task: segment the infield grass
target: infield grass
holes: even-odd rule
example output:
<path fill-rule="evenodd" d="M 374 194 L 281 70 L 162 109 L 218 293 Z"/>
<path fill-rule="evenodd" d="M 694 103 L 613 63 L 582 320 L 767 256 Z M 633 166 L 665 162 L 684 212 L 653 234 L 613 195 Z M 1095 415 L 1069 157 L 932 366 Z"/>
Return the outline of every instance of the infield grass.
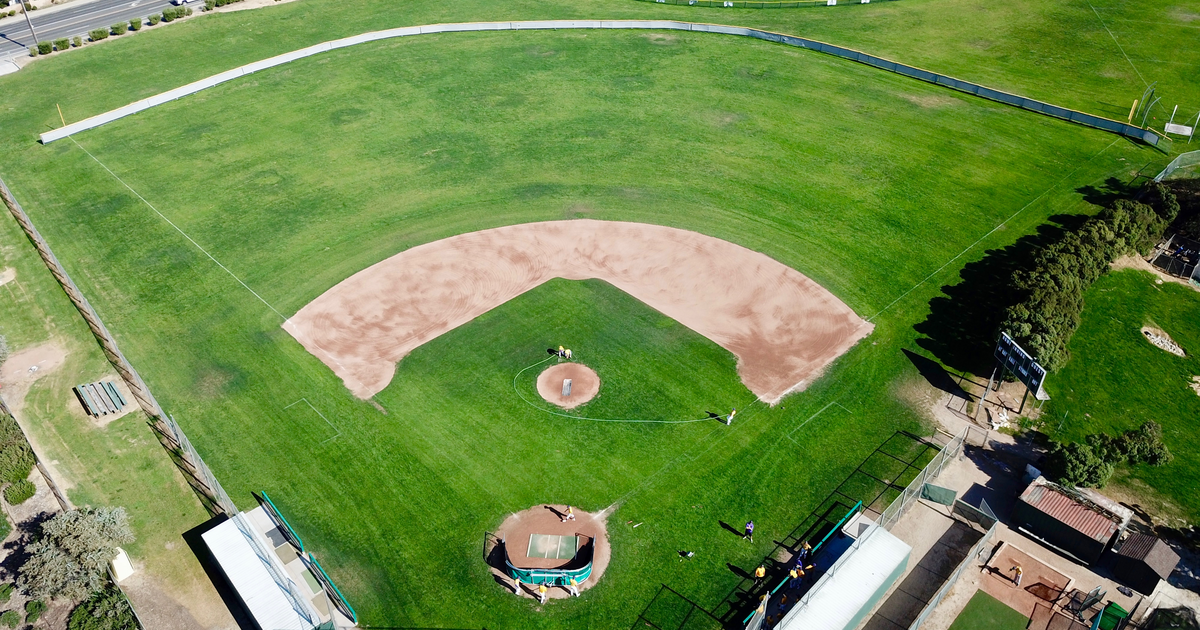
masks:
<path fill-rule="evenodd" d="M 1071 361 L 1054 376 L 1054 391 L 1062 393 L 1053 399 L 1045 419 L 1051 434 L 1063 440 L 1082 441 L 1091 433 L 1104 432 L 1115 434 L 1134 428 L 1151 419 L 1164 427 L 1164 441 L 1175 457 L 1170 464 L 1158 467 L 1143 465 L 1120 468 L 1114 479 L 1118 487 L 1165 513 L 1194 521 L 1200 517 L 1200 497 L 1196 497 L 1196 480 L 1200 478 L 1200 436 L 1197 432 L 1197 420 L 1200 416 L 1200 397 L 1191 387 L 1193 377 L 1200 374 L 1200 319 L 1200 292 L 1174 283 L 1155 284 L 1155 276 L 1143 271 L 1121 270 L 1102 277 L 1088 290 L 1081 325 L 1070 343 Z M 1189 355 L 1181 358 L 1152 345 L 1139 330 L 1148 324 L 1166 331 Z M 1146 493 L 1146 485 L 1156 490 L 1169 505 L 1156 505 L 1154 493 Z"/>
<path fill-rule="evenodd" d="M 11 97 L 16 111 L 0 138 L 20 160 L 0 165 L 3 174 L 162 402 L 180 421 L 232 496 L 248 508 L 250 491 L 267 489 L 369 625 L 626 628 L 663 582 L 714 608 L 740 581 L 730 567 L 752 567 L 866 457 L 897 430 L 928 431 L 909 392 L 920 377 L 903 354 L 937 287 L 984 249 L 1013 241 L 1054 213 L 1091 212 L 1075 189 L 1129 173 L 1156 155 L 1103 134 L 813 53 L 729 37 L 669 33 L 534 32 L 428 36 L 356 47 L 264 72 L 85 134 L 44 147 L 26 144 L 61 91 L 54 79 L 89 76 L 112 88 L 72 96 L 76 119 L 225 68 L 337 35 L 397 25 L 383 3 L 336 4 L 319 29 L 303 17 L 315 4 L 302 2 L 262 12 L 208 18 L 31 67 L 0 86 L 40 86 Z M 733 356 L 602 283 L 552 282 L 414 351 L 373 405 L 352 398 L 335 376 L 280 329 L 281 320 L 348 275 L 406 248 L 458 233 L 521 222 L 575 217 L 640 221 L 692 229 L 764 252 L 810 276 L 877 324 L 877 330 L 807 390 L 772 409 L 741 406 L 736 424 L 607 424 L 549 416 L 516 397 L 512 377 L 563 339 L 604 378 L 600 397 L 575 414 L 606 418 L 695 418 L 751 398 L 737 379 Z M 492 582 L 480 557 L 483 535 L 508 513 L 544 502 L 570 502 L 590 511 L 616 506 L 608 524 L 616 555 L 603 581 L 582 598 L 555 603 L 539 613 Z M 412 5 L 404 24 L 511 14 L 533 5 Z M 154 67 L 158 37 L 211 52 L 188 64 Z M 250 293 L 82 151 L 87 149 L 263 299 Z M 757 521 L 760 542 L 742 542 L 717 524 Z M 658 14 L 660 6 L 612 4 L 614 16 Z M 578 13 L 579 6 L 538 5 L 530 19 Z M 693 561 L 678 563 L 678 550 L 697 551 Z M 771 20 L 767 11 L 729 14 Z M 673 17 L 700 19 L 678 7 Z"/>

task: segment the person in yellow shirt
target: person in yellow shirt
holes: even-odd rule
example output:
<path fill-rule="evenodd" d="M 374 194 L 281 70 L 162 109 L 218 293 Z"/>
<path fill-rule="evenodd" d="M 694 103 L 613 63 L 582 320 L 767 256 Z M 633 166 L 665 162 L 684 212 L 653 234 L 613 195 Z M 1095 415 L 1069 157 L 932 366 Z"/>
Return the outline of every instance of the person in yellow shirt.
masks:
<path fill-rule="evenodd" d="M 755 587 L 762 583 L 765 578 L 766 570 L 764 565 L 760 565 L 754 572 L 755 582 Z"/>
<path fill-rule="evenodd" d="M 540 584 L 538 589 L 540 602 L 543 606 L 546 602 L 548 597 L 548 590 L 545 583 Z"/>
<path fill-rule="evenodd" d="M 578 588 L 578 583 L 574 577 L 570 577 L 569 590 L 573 597 L 579 597 L 580 595 Z"/>

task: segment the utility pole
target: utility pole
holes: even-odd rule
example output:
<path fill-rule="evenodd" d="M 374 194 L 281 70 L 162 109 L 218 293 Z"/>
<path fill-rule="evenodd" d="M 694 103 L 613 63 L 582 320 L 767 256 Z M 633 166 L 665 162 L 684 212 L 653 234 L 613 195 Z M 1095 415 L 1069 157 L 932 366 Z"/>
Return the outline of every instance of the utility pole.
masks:
<path fill-rule="evenodd" d="M 29 10 L 30 4 L 27 4 L 25 0 L 17 0 L 21 5 L 22 10 L 33 37 L 34 45 L 36 46 L 38 42 L 38 37 L 35 30 L 29 15 Z"/>
<path fill-rule="evenodd" d="M 980 398 L 973 420 L 973 422 L 978 423 L 979 417 L 984 405 L 987 396 L 990 392 L 996 373 L 998 366 L 994 366 L 986 388 Z"/>

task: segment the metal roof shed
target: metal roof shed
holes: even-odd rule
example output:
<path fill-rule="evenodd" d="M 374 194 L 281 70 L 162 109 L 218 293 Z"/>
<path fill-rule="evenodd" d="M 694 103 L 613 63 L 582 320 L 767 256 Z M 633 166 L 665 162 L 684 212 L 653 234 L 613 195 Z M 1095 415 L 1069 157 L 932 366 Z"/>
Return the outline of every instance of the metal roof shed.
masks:
<path fill-rule="evenodd" d="M 910 546 L 877 524 L 871 524 L 855 542 L 787 615 L 775 626 L 779 630 L 852 630 L 872 611 L 895 581 L 904 573 L 911 550 Z"/>
<path fill-rule="evenodd" d="M 1012 516 L 1015 522 L 1029 534 L 1086 564 L 1093 564 L 1098 561 L 1109 544 L 1123 527 L 1125 519 L 1080 493 L 1038 477 L 1023 492 L 1013 509 Z"/>
<path fill-rule="evenodd" d="M 316 612 L 297 592 L 297 587 L 287 575 L 285 568 L 273 552 L 267 550 L 274 548 L 247 519 L 245 514 L 240 513 L 201 535 L 232 586 L 262 630 L 311 630 L 321 621 Z"/>
<path fill-rule="evenodd" d="M 1172 548 L 1159 538 L 1139 533 L 1132 533 L 1117 550 L 1113 570 L 1118 580 L 1141 593 L 1148 595 L 1154 591 L 1161 579 L 1167 579 L 1177 566 L 1180 556 Z"/>

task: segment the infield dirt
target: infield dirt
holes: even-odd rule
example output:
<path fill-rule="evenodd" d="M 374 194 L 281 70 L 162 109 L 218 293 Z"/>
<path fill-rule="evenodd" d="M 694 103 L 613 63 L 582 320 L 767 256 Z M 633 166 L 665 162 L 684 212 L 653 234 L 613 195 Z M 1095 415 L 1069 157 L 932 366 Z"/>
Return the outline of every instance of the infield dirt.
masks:
<path fill-rule="evenodd" d="M 385 388 L 394 374 L 395 364 L 416 347 L 553 278 L 604 280 L 737 355 L 738 371 L 745 386 L 770 405 L 810 384 L 823 368 L 874 329 L 827 290 L 800 273 L 767 256 L 732 243 L 694 232 L 649 224 L 587 220 L 525 223 L 455 236 L 406 250 L 351 276 L 306 305 L 285 323 L 283 328 L 336 373 L 356 396 L 367 399 Z"/>

